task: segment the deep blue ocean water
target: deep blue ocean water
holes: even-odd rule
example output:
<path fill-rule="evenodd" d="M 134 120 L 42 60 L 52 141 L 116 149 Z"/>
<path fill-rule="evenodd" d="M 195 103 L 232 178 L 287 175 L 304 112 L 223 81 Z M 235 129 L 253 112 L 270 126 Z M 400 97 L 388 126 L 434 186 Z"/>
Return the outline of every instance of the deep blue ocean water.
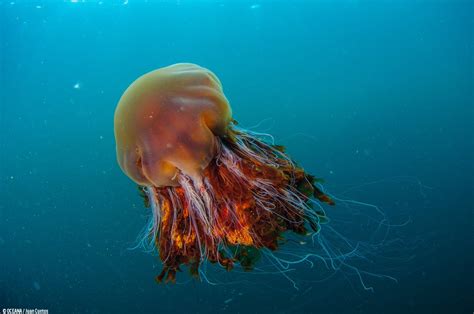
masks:
<path fill-rule="evenodd" d="M 50 313 L 407 313 L 470 313 L 474 310 L 473 271 L 473 133 L 473 21 L 473 1 L 226 1 L 57 1 L 12 1 L 0 1 L 1 100 L 0 105 L 0 308 L 28 308 L 49 309 Z M 161 270 L 157 255 L 131 249 L 148 216 L 134 184 L 121 171 L 116 162 L 113 117 L 115 106 L 126 87 L 135 79 L 148 71 L 178 62 L 193 62 L 206 67 L 218 74 L 239 125 L 272 134 L 306 170 L 325 179 L 325 188 L 333 195 L 376 205 L 386 213 L 381 235 L 376 223 L 383 219 L 374 207 L 339 202 L 326 210 L 332 226 L 351 241 L 376 244 L 364 258 L 348 258 L 347 263 L 361 270 L 363 281 L 349 267 L 333 273 L 315 258 L 313 267 L 304 261 L 287 274 L 297 283 L 297 290 L 283 274 L 222 274 L 209 265 L 213 283 L 192 280 L 183 271 L 175 285 L 159 285 L 153 279 Z M 373 276 L 368 273 L 392 276 L 398 281 Z M 366 291 L 362 283 L 374 288 Z"/>

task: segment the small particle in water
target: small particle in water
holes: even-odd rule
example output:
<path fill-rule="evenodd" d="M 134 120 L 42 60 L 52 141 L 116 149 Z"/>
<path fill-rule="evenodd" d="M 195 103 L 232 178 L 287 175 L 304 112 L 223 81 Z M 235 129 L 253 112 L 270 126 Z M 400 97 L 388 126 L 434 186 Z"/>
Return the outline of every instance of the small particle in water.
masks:
<path fill-rule="evenodd" d="M 335 171 L 331 170 L 329 172 L 331 175 L 335 173 L 333 172 Z"/>
<path fill-rule="evenodd" d="M 37 9 L 41 9 L 43 7 L 40 5 L 36 5 L 36 6 Z"/>
<path fill-rule="evenodd" d="M 35 282 L 34 280 L 33 285 L 35 289 L 36 291 L 37 289 L 37 291 L 41 289 L 41 288 L 40 284 L 36 281 Z"/>
<path fill-rule="evenodd" d="M 127 5 L 129 2 L 130 1 L 126 0 L 123 2 L 123 5 Z"/>
<path fill-rule="evenodd" d="M 100 140 L 103 140 L 104 138 L 101 134 L 99 137 Z"/>
<path fill-rule="evenodd" d="M 228 299 L 223 302 L 226 304 L 227 304 L 231 302 L 232 301 L 234 300 L 231 298 Z"/>
<path fill-rule="evenodd" d="M 10 179 L 13 180 L 14 178 L 14 176 L 10 176 Z"/>
<path fill-rule="evenodd" d="M 80 89 L 80 83 L 79 82 L 77 83 L 72 87 L 75 89 Z"/>
<path fill-rule="evenodd" d="M 252 10 L 260 8 L 260 4 L 254 4 L 250 6 L 250 9 L 254 9 Z"/>

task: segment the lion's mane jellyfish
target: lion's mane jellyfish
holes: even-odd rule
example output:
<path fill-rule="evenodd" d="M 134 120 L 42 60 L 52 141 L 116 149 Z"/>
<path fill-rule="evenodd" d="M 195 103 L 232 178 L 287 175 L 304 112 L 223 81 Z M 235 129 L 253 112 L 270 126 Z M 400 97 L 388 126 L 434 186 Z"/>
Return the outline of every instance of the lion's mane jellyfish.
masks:
<path fill-rule="evenodd" d="M 230 271 L 237 263 L 245 270 L 251 270 L 259 258 L 262 249 L 277 250 L 284 241 L 284 234 L 289 231 L 303 235 L 319 231 L 320 224 L 327 220 L 324 211 L 313 203 L 322 202 L 332 205 L 333 201 L 316 186 L 317 179 L 303 170 L 285 154 L 283 147 L 271 144 L 252 132 L 239 128 L 232 118 L 230 105 L 223 92 L 221 82 L 211 71 L 193 64 L 175 64 L 143 75 L 130 85 L 121 98 L 115 112 L 114 122 L 118 163 L 125 174 L 138 184 L 146 205 L 152 208 L 152 218 L 145 235 L 157 248 L 164 268 L 157 278 L 158 281 L 175 281 L 176 273 L 182 265 L 188 266 L 192 275 L 199 276 L 199 267 L 205 260 L 219 264 Z"/>

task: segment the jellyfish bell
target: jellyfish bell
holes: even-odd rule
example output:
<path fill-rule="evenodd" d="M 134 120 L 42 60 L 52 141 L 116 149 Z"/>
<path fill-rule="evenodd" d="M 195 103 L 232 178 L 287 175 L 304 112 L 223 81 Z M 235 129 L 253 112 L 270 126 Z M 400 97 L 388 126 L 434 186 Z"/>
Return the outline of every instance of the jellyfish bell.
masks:
<path fill-rule="evenodd" d="M 173 281 L 182 264 L 188 266 L 192 275 L 199 276 L 199 266 L 206 260 L 217 263 L 229 270 L 237 264 L 246 270 L 251 270 L 260 256 L 260 250 L 277 250 L 288 231 L 303 235 L 308 234 L 308 229 L 318 233 L 320 224 L 328 220 L 319 203 L 334 204 L 331 198 L 322 192 L 316 185 L 317 179 L 307 173 L 287 156 L 282 147 L 268 143 L 249 131 L 239 128 L 232 118 L 230 105 L 225 96 L 220 81 L 211 71 L 193 64 L 175 64 L 143 75 L 130 85 L 121 98 L 116 110 L 114 122 L 118 162 L 123 172 L 140 186 L 145 200 L 152 210 L 152 217 L 145 235 L 158 249 L 163 269 L 157 281 Z"/>
<path fill-rule="evenodd" d="M 120 100 L 115 113 L 115 134 L 117 141 L 117 157 L 123 171 L 138 184 L 157 187 L 178 185 L 176 174 L 180 171 L 194 178 L 198 178 L 215 154 L 215 136 L 225 136 L 231 117 L 230 106 L 222 91 L 222 87 L 218 79 L 212 72 L 192 64 L 178 64 L 153 71 L 142 76 L 130 85 Z"/>

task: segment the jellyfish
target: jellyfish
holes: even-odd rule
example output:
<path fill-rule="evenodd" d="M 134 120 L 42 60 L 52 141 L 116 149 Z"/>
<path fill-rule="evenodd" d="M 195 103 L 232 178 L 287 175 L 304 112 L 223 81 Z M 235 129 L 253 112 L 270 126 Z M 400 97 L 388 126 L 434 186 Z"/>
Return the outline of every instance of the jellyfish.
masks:
<path fill-rule="evenodd" d="M 216 263 L 229 271 L 239 264 L 245 271 L 251 271 L 259 259 L 263 248 L 274 252 L 284 245 L 287 232 L 305 236 L 320 231 L 320 225 L 328 220 L 322 207 L 313 205 L 323 203 L 333 205 L 334 201 L 317 186 L 318 178 L 309 174 L 286 154 L 284 147 L 275 144 L 259 134 L 241 128 L 233 118 L 229 102 L 224 94 L 221 82 L 213 72 L 196 64 L 180 63 L 155 70 L 140 77 L 127 88 L 117 106 L 114 118 L 117 160 L 123 172 L 137 184 L 146 206 L 151 209 L 150 222 L 145 229 L 144 238 L 158 250 L 163 269 L 155 279 L 159 282 L 175 282 L 177 272 L 186 266 L 194 277 L 199 277 L 201 265 L 205 262 Z"/>

